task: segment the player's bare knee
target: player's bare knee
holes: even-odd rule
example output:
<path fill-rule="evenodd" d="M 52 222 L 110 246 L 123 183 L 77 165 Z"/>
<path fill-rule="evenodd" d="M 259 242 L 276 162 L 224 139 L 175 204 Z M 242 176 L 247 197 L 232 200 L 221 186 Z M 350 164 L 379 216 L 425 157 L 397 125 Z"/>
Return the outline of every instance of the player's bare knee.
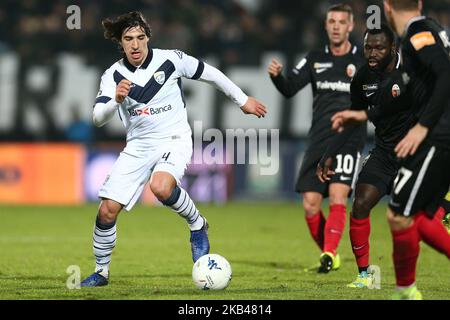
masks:
<path fill-rule="evenodd" d="M 348 191 L 344 192 L 334 192 L 329 194 L 329 201 L 330 205 L 346 205 L 347 201 L 347 197 Z"/>
<path fill-rule="evenodd" d="M 116 220 L 118 213 L 112 212 L 106 207 L 108 206 L 100 206 L 98 213 L 98 218 L 101 223 L 109 224 L 114 222 Z"/>
<path fill-rule="evenodd" d="M 320 212 L 321 207 L 321 203 L 320 201 L 316 201 L 309 199 L 304 199 L 303 201 L 303 205 L 305 212 L 306 216 L 311 217 Z"/>
<path fill-rule="evenodd" d="M 410 227 L 413 223 L 413 219 L 409 217 L 406 217 L 402 215 L 395 213 L 389 209 L 387 213 L 387 219 L 390 226 L 391 230 L 396 231 L 404 230 Z"/>
<path fill-rule="evenodd" d="M 163 179 L 153 179 L 150 184 L 150 188 L 153 193 L 159 201 L 163 201 L 169 198 L 170 197 L 173 190 L 173 186 L 170 183 L 170 182 Z"/>
<path fill-rule="evenodd" d="M 351 213 L 352 217 L 356 218 L 357 219 L 364 219 L 368 217 L 370 213 L 371 207 L 371 206 L 367 201 L 367 200 L 363 198 L 357 197 L 354 201 Z"/>
<path fill-rule="evenodd" d="M 338 183 L 331 183 L 329 189 L 329 201 L 330 205 L 346 205 L 347 203 L 348 195 L 350 190 L 350 186 L 344 184 Z"/>
<path fill-rule="evenodd" d="M 118 215 L 121 209 L 121 205 L 115 205 L 108 201 L 102 201 L 99 207 L 98 213 L 98 217 L 100 221 L 100 222 L 108 224 L 110 224 L 116 221 Z"/>
<path fill-rule="evenodd" d="M 333 198 L 330 197 L 329 202 L 331 207 L 331 205 L 341 205 L 346 206 L 347 204 L 347 199 L 346 197 L 342 197 L 341 199 L 341 197 Z"/>

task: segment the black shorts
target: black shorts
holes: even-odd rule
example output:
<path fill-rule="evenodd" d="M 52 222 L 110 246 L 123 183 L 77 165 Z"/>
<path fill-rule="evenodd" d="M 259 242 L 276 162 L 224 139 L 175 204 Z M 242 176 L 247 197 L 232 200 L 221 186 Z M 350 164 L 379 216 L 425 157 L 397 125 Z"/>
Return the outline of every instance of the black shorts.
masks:
<path fill-rule="evenodd" d="M 399 168 L 399 163 L 395 155 L 391 152 L 384 150 L 379 147 L 375 147 L 364 160 L 361 171 L 358 177 L 357 184 L 369 184 L 375 186 L 379 191 L 381 196 L 388 195 L 390 194 L 392 188 L 393 182 Z"/>
<path fill-rule="evenodd" d="M 390 209 L 396 213 L 406 216 L 411 216 L 415 214 L 420 210 L 425 210 L 429 216 L 433 216 L 449 189 L 450 183 L 450 171 L 449 167 L 450 161 L 450 150 L 434 146 L 425 140 L 414 155 L 403 160 L 400 164 L 399 170 L 394 182 L 393 189 L 391 193 L 391 200 L 389 204 Z"/>
<path fill-rule="evenodd" d="M 360 154 L 359 149 L 347 147 L 341 150 L 340 153 L 335 156 L 333 164 L 336 174 L 332 176 L 330 181 L 323 183 L 320 181 L 316 174 L 317 166 L 325 152 L 325 148 L 315 149 L 308 149 L 305 153 L 295 188 L 295 191 L 299 193 L 310 192 L 317 192 L 323 195 L 323 197 L 328 197 L 329 183 L 342 183 L 347 185 L 353 187 L 359 167 Z"/>

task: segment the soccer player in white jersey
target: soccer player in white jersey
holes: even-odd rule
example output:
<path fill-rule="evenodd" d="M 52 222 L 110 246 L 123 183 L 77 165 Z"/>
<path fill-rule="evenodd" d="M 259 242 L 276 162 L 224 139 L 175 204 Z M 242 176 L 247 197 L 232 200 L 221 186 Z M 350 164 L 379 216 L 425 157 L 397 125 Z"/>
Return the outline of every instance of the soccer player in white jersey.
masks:
<path fill-rule="evenodd" d="M 117 113 L 127 130 L 127 143 L 110 172 L 99 192 L 100 204 L 93 233 L 93 246 L 96 263 L 95 272 L 80 283 L 82 287 L 102 286 L 108 284 L 111 255 L 116 243 L 116 222 L 119 212 L 123 209 L 130 211 L 139 198 L 148 181 L 154 195 L 166 206 L 171 208 L 187 221 L 190 231 L 190 238 L 193 262 L 208 252 L 210 247 L 207 233 L 208 225 L 206 220 L 199 212 L 187 192 L 178 186 L 192 155 L 191 129 L 188 124 L 181 82 L 181 77 L 201 80 L 213 84 L 237 104 L 245 114 L 252 114 L 263 118 L 267 108 L 255 99 L 248 96 L 219 70 L 178 50 L 162 50 L 149 47 L 150 27 L 140 12 L 131 12 L 112 19 L 107 19 L 102 22 L 106 38 L 118 43 L 125 56 L 112 65 L 102 76 L 100 88 L 93 111 L 93 121 L 96 126 L 103 126 Z"/>

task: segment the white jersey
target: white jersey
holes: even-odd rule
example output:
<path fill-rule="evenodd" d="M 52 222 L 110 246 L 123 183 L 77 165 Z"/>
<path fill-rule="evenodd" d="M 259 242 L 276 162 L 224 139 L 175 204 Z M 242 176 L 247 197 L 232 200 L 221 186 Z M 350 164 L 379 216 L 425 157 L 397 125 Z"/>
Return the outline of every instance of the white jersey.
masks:
<path fill-rule="evenodd" d="M 106 110 L 105 105 L 109 105 L 115 114 L 116 109 L 127 132 L 127 145 L 138 147 L 155 145 L 168 138 L 176 136 L 183 137 L 190 137 L 191 130 L 187 120 L 186 105 L 184 99 L 181 78 L 198 79 L 213 82 L 238 105 L 242 106 L 248 98 L 243 92 L 218 70 L 197 59 L 177 50 L 165 50 L 149 48 L 148 56 L 140 67 L 133 66 L 124 58 L 118 61 L 105 71 L 101 79 L 100 90 L 97 96 L 94 112 L 94 121 L 97 113 Z M 122 79 L 126 79 L 132 82 L 131 88 L 123 103 L 119 104 L 115 101 L 115 94 L 117 86 Z M 103 125 L 106 121 L 99 123 Z M 112 117 L 108 116 L 107 121 Z"/>

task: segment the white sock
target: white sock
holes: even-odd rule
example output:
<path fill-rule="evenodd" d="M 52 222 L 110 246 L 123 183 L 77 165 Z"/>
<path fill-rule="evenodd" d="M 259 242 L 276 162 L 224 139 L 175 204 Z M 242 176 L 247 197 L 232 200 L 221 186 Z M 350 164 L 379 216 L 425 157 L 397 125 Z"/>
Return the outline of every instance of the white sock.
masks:
<path fill-rule="evenodd" d="M 163 202 L 165 205 L 170 207 L 182 217 L 185 218 L 189 226 L 190 230 L 194 231 L 198 230 L 202 228 L 204 224 L 204 219 L 199 212 L 194 203 L 186 191 L 178 186 L 176 186 L 171 196 L 168 200 Z"/>
<path fill-rule="evenodd" d="M 113 224 L 107 225 L 100 223 L 97 218 L 96 224 L 94 228 L 93 239 L 93 249 L 96 260 L 96 265 L 95 272 L 102 270 L 100 274 L 108 278 L 109 274 L 109 267 L 111 260 L 111 255 L 116 243 L 116 226 L 115 221 Z"/>
<path fill-rule="evenodd" d="M 95 272 L 98 273 L 104 277 L 108 279 L 109 277 L 109 265 L 97 265 L 96 263 Z"/>

